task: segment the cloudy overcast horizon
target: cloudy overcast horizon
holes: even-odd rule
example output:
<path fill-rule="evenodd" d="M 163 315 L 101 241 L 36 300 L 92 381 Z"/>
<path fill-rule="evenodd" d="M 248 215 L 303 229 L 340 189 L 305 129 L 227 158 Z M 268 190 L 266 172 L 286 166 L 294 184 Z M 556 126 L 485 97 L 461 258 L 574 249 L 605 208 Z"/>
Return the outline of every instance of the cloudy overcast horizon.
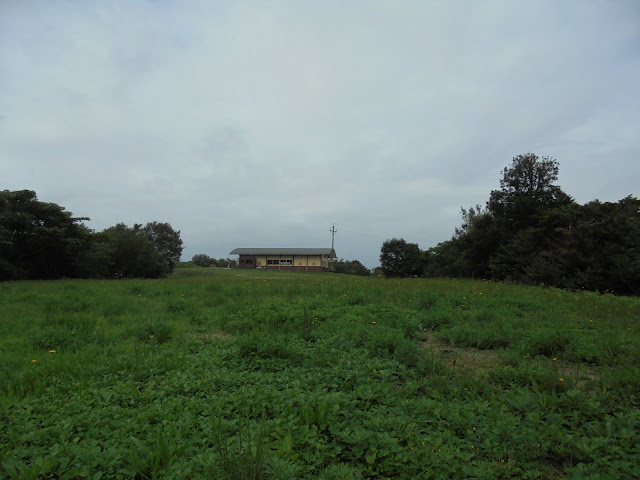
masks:
<path fill-rule="evenodd" d="M 513 2 L 508 0 L 470 1 L 411 0 L 235 1 L 193 0 L 66 1 L 3 0 L 0 9 L 0 189 L 34 189 L 40 200 L 59 204 L 77 216 L 90 216 L 89 227 L 98 231 L 118 223 L 168 222 L 182 234 L 185 260 L 197 253 L 226 258 L 235 247 L 330 247 L 332 223 L 336 225 L 335 249 L 340 258 L 359 260 L 369 267 L 377 266 L 381 243 L 394 236 L 427 248 L 450 238 L 460 221 L 460 208 L 484 203 L 515 155 L 531 152 L 559 160 L 559 186 L 577 201 L 616 201 L 628 195 L 638 196 L 640 163 L 640 1 L 622 0 Z"/>

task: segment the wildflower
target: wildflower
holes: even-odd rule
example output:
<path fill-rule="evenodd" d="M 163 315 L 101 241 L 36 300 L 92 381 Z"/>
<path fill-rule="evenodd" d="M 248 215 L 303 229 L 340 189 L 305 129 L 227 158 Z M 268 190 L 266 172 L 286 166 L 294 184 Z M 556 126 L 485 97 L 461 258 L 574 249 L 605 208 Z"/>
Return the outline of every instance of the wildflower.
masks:
<path fill-rule="evenodd" d="M 564 378 L 559 378 L 559 380 L 560 382 L 564 382 Z"/>
<path fill-rule="evenodd" d="M 32 359 L 31 361 L 32 363 L 36 363 L 38 361 L 36 359 Z"/>
<path fill-rule="evenodd" d="M 377 322 L 375 321 L 370 322 L 373 324 L 377 324 Z"/>
<path fill-rule="evenodd" d="M 593 323 L 593 320 L 591 319 L 590 318 L 589 323 Z"/>
<path fill-rule="evenodd" d="M 56 350 L 49 350 L 48 353 L 56 353 Z"/>

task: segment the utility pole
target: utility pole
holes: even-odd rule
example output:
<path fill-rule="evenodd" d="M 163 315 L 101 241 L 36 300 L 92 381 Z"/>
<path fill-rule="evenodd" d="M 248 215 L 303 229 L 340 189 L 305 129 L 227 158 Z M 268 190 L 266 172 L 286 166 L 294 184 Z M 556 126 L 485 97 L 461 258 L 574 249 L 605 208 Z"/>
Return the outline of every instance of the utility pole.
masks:
<path fill-rule="evenodd" d="M 334 248 L 334 239 L 335 233 L 338 231 L 335 228 L 335 224 L 333 224 L 331 229 L 330 230 L 331 234 L 332 232 L 332 251 Z"/>

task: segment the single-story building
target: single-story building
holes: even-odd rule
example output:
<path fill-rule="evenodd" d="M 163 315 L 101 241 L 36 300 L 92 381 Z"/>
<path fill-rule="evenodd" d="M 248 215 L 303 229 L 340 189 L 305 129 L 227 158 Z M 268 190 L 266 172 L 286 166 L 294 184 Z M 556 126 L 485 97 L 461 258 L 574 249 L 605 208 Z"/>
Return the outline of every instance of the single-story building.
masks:
<path fill-rule="evenodd" d="M 334 249 L 330 248 L 237 248 L 229 253 L 239 255 L 238 268 L 250 269 L 251 268 L 261 268 L 283 270 L 309 271 L 320 272 L 332 270 L 332 262 L 336 257 Z"/>

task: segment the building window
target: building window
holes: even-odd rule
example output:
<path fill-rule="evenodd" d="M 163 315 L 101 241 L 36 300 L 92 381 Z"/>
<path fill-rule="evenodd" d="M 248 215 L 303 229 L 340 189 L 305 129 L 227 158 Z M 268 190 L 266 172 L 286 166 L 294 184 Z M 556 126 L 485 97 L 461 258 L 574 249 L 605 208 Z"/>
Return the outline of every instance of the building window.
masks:
<path fill-rule="evenodd" d="M 280 263 L 280 265 L 293 265 L 293 261 L 291 260 L 281 260 Z"/>
<path fill-rule="evenodd" d="M 268 260 L 267 261 L 267 265 L 279 265 L 280 263 L 281 262 L 277 259 L 274 260 L 270 259 Z"/>

